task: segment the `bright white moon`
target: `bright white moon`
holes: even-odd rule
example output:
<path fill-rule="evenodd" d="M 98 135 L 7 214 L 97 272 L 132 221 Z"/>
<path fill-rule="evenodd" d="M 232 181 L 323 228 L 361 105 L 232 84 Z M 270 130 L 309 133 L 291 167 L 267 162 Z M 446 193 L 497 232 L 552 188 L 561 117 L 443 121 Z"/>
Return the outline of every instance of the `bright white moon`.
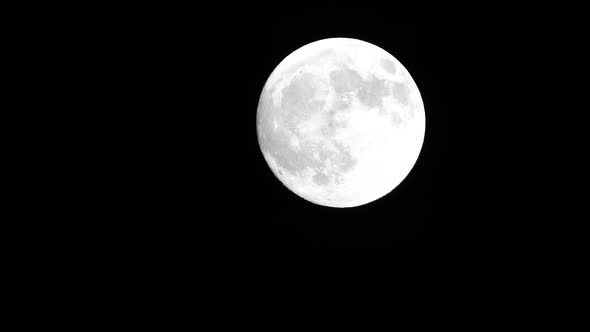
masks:
<path fill-rule="evenodd" d="M 331 38 L 310 43 L 294 51 L 279 64 L 267 80 L 260 97 L 257 113 L 257 131 L 259 144 L 264 157 L 275 176 L 287 187 L 299 196 L 315 204 L 333 207 L 354 207 L 374 201 L 392 191 L 408 174 L 416 162 L 423 143 L 425 128 L 425 115 L 423 103 L 418 88 L 409 73 L 398 60 L 381 48 L 360 40 L 344 38 Z"/>

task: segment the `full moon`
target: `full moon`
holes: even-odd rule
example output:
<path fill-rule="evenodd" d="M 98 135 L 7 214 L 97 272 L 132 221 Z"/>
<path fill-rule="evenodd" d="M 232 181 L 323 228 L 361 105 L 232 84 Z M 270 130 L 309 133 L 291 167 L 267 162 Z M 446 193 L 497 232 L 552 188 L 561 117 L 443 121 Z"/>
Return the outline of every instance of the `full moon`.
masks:
<path fill-rule="evenodd" d="M 355 207 L 377 200 L 395 189 L 410 172 L 418 157 L 423 143 L 425 130 L 425 115 L 423 102 L 417 86 L 407 70 L 399 61 L 386 51 L 370 43 L 351 38 L 329 38 L 310 43 L 292 52 L 276 67 L 267 80 L 260 96 L 257 112 L 257 135 L 260 148 L 265 159 L 275 176 L 290 190 L 307 201 L 320 205 L 332 207 Z"/>

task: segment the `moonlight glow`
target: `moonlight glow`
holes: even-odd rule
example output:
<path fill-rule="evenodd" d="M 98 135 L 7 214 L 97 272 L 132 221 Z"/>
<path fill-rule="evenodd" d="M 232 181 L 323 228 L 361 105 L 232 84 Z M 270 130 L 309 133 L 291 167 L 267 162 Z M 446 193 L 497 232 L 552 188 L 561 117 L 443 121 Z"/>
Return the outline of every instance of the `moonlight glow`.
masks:
<path fill-rule="evenodd" d="M 377 46 L 360 40 L 344 38 L 333 38 L 313 42 L 298 49 L 285 58 L 270 75 L 261 93 L 257 113 L 257 131 L 260 147 L 266 161 L 277 178 L 294 193 L 315 204 L 334 207 L 351 207 L 365 204 L 384 196 L 396 187 L 408 174 L 417 160 L 423 142 L 425 127 L 424 107 L 418 88 L 407 70 L 393 56 Z"/>

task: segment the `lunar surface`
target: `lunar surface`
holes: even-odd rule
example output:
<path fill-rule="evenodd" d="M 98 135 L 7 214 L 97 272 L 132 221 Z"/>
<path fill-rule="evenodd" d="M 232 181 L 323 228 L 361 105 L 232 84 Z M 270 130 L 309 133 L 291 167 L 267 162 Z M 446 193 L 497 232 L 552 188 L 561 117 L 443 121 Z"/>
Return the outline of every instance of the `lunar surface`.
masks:
<path fill-rule="evenodd" d="M 257 112 L 257 132 L 260 148 L 267 163 L 274 174 L 285 186 L 299 196 L 315 204 L 333 207 L 354 207 L 374 201 L 387 194 L 400 184 L 415 164 L 423 143 L 425 128 L 425 117 L 424 106 L 418 88 L 406 68 L 388 52 L 372 44 L 360 40 L 345 38 L 331 38 L 310 43 L 296 50 L 285 58 L 273 71 L 266 82 L 260 97 Z"/>

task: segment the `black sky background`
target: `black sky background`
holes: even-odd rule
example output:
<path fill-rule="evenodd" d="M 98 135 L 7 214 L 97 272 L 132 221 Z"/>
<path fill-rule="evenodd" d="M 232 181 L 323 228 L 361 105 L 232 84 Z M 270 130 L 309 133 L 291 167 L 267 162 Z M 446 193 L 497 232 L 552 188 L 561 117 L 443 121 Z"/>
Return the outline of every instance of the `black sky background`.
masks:
<path fill-rule="evenodd" d="M 552 7 L 483 7 L 411 8 L 394 5 L 367 7 L 321 7 L 316 10 L 256 7 L 205 8 L 197 5 L 180 10 L 81 11 L 39 10 L 3 16 L 4 102 L 1 113 L 4 188 L 5 262 L 11 285 L 62 287 L 186 287 L 228 289 L 235 287 L 295 287 L 304 286 L 405 289 L 415 287 L 484 289 L 510 287 L 585 287 L 588 282 L 588 223 L 577 208 L 586 198 L 581 188 L 584 126 L 578 119 L 587 108 L 582 100 L 587 84 L 583 76 L 587 39 L 579 11 Z M 384 198 L 356 209 L 334 209 L 313 205 L 287 190 L 270 172 L 259 150 L 254 126 L 259 93 L 272 70 L 288 54 L 307 43 L 327 37 L 353 37 L 373 43 L 393 54 L 410 72 L 421 91 L 426 111 L 426 138 L 418 163 L 403 183 Z"/>

